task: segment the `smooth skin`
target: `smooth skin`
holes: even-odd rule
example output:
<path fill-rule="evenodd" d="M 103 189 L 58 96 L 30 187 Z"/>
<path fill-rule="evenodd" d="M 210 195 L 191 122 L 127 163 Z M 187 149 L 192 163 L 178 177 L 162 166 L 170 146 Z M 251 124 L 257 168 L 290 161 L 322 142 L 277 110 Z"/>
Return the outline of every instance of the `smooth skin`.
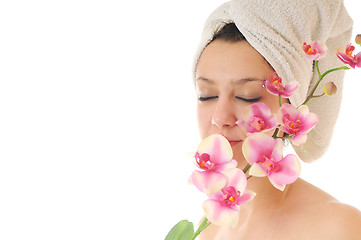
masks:
<path fill-rule="evenodd" d="M 266 240 L 298 239 L 302 240 L 309 239 L 325 240 L 340 239 L 344 240 L 353 239 L 361 239 L 361 212 L 353 207 L 340 203 L 330 195 L 301 179 L 286 187 L 284 192 L 278 190 L 271 185 L 267 178 L 259 178 L 253 177 L 248 180 L 247 188 L 257 193 L 256 197 L 250 202 L 240 207 L 240 218 L 237 228 L 225 227 L 220 227 L 212 224 L 200 234 L 199 240 L 222 240 L 229 239 Z M 199 60 L 196 71 L 196 88 L 198 100 L 197 107 L 199 129 L 202 139 L 215 133 L 224 135 L 230 142 L 239 168 L 243 169 L 247 164 L 242 153 L 242 145 L 246 135 L 235 123 L 240 117 L 244 107 L 258 101 L 264 102 L 274 113 L 279 109 L 278 97 L 267 92 L 263 86 L 263 80 L 271 76 L 274 70 L 262 56 L 246 41 L 232 43 L 221 40 L 215 40 L 205 48 Z"/>

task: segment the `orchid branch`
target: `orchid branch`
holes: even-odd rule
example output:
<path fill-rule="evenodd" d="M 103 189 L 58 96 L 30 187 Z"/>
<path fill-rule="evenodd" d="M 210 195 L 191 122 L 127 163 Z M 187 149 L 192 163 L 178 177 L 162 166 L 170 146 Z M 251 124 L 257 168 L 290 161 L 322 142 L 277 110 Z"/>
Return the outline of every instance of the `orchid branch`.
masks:
<path fill-rule="evenodd" d="M 318 66 L 318 61 L 315 61 L 318 74 L 319 74 L 319 79 L 316 84 L 313 88 L 312 90 L 302 105 L 306 105 L 312 98 L 315 98 L 323 96 L 325 94 L 319 95 L 314 95 L 314 94 L 320 83 L 326 75 L 327 75 L 332 72 L 340 70 L 347 70 L 351 68 L 345 66 L 332 69 L 329 70 L 322 74 L 320 74 L 319 65 Z"/>
<path fill-rule="evenodd" d="M 205 217 L 200 225 L 196 231 L 193 235 L 191 239 L 192 240 L 193 240 L 205 229 L 212 223 L 207 221 L 209 220 Z"/>

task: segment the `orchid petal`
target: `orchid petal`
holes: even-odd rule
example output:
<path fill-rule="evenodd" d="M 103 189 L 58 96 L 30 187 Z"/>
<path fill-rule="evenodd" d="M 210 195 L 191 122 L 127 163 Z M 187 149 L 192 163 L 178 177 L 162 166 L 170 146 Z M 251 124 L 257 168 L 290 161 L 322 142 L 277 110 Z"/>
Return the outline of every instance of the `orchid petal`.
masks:
<path fill-rule="evenodd" d="M 202 141 L 198 147 L 197 151 L 201 154 L 206 153 L 210 155 L 213 163 L 218 164 L 226 163 L 230 161 L 232 159 L 233 155 L 232 149 L 230 144 L 226 138 L 221 135 L 217 134 L 214 134 L 209 136 Z"/>
<path fill-rule="evenodd" d="M 274 143 L 274 148 L 272 152 L 271 157 L 275 160 L 273 161 L 277 162 L 282 159 L 283 153 L 283 144 L 282 140 L 278 138 L 279 139 L 274 139 L 275 145 Z"/>
<path fill-rule="evenodd" d="M 201 171 L 203 172 L 197 171 L 193 171 L 189 181 L 190 182 L 197 187 L 200 191 L 205 193 L 207 194 L 211 194 L 215 193 L 219 191 L 227 185 L 227 177 L 223 174 L 218 172 L 210 171 Z"/>
<path fill-rule="evenodd" d="M 265 170 L 260 164 L 256 163 L 254 163 L 250 169 L 249 171 L 249 175 L 257 177 L 263 177 L 267 176 L 267 172 Z"/>
<path fill-rule="evenodd" d="M 248 163 L 252 165 L 257 162 L 258 162 L 260 158 L 264 155 L 271 155 L 273 151 L 275 146 L 275 142 L 273 138 L 263 133 L 256 133 L 249 135 L 245 140 L 242 147 L 242 148 L 245 159 L 249 162 Z"/>
<path fill-rule="evenodd" d="M 301 168 L 299 161 L 296 155 L 290 154 L 285 157 L 285 158 L 278 162 L 278 164 L 280 169 L 281 170 L 270 173 L 269 178 L 270 182 L 278 189 L 282 189 L 284 185 L 293 183 L 297 180 L 300 174 Z"/>
<path fill-rule="evenodd" d="M 243 204 L 247 203 L 253 199 L 256 195 L 256 193 L 252 191 L 248 190 L 246 190 L 240 198 L 239 201 L 240 206 L 242 204 Z"/>
<path fill-rule="evenodd" d="M 205 215 L 205 217 L 211 222 L 217 225 L 225 226 L 229 225 L 235 228 L 237 224 L 239 219 L 239 212 L 237 208 L 231 208 L 227 206 L 222 205 L 222 203 L 218 201 L 210 199 L 207 200 L 203 202 L 203 208 Z"/>
<path fill-rule="evenodd" d="M 235 160 L 231 160 L 229 163 L 225 164 L 223 169 L 236 168 L 238 164 L 239 163 Z"/>
<path fill-rule="evenodd" d="M 303 128 L 308 132 L 316 125 L 318 121 L 318 117 L 317 115 L 313 113 L 309 113 L 303 123 Z M 304 132 L 306 131 L 301 131 Z"/>
<path fill-rule="evenodd" d="M 237 168 L 231 168 L 233 169 L 228 169 L 223 172 L 224 175 L 228 178 L 228 182 L 227 185 L 235 187 L 236 189 L 242 193 L 245 191 L 247 184 L 247 180 L 246 176 L 243 171 Z"/>
<path fill-rule="evenodd" d="M 269 117 L 273 114 L 272 113 L 268 106 L 262 102 L 260 102 L 252 104 L 250 109 L 252 110 L 251 113 L 251 115 L 253 115 Z"/>
<path fill-rule="evenodd" d="M 257 102 L 248 106 L 243 110 L 242 114 L 242 118 L 235 123 L 245 130 L 248 134 L 256 132 L 269 131 L 275 128 L 277 124 L 277 120 L 276 118 L 266 104 L 265 104 L 261 102 Z"/>
<path fill-rule="evenodd" d="M 292 137 L 292 144 L 299 147 L 304 144 L 307 140 L 307 134 L 296 134 L 296 135 Z"/>
<path fill-rule="evenodd" d="M 280 95 L 284 97 L 289 97 L 293 95 L 298 89 L 300 84 L 296 81 L 292 81 L 292 82 L 286 84 L 284 88 L 285 88 L 284 93 Z"/>
<path fill-rule="evenodd" d="M 356 60 L 357 58 L 358 60 L 356 64 L 357 67 L 361 67 L 361 52 L 360 52 L 354 56 L 356 56 Z"/>
<path fill-rule="evenodd" d="M 305 116 L 309 113 L 309 109 L 307 105 L 302 105 L 296 109 L 298 114 L 302 114 L 300 115 Z"/>
<path fill-rule="evenodd" d="M 286 184 L 279 184 L 273 181 L 273 179 L 269 178 L 270 182 L 273 186 L 281 191 L 284 191 L 286 186 Z"/>
<path fill-rule="evenodd" d="M 281 108 L 280 108 L 278 113 L 279 115 L 288 114 L 292 117 L 296 117 L 299 113 L 298 109 L 294 106 L 288 103 L 283 103 L 285 104 L 282 104 Z M 307 109 L 309 108 L 306 105 Z"/>

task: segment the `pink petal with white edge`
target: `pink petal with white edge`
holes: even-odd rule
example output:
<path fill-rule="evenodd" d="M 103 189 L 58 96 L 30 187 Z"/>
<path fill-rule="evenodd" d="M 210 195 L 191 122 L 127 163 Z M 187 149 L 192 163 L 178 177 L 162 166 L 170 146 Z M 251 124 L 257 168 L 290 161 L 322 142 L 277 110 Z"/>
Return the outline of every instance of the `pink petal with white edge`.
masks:
<path fill-rule="evenodd" d="M 284 191 L 286 186 L 286 184 L 281 185 L 273 181 L 273 179 L 269 178 L 270 183 L 276 188 L 281 191 Z"/>
<path fill-rule="evenodd" d="M 232 208 L 222 205 L 219 201 L 210 199 L 203 202 L 203 211 L 204 209 L 205 216 L 208 220 L 214 224 L 222 226 L 229 226 L 236 227 L 237 224 L 239 219 L 239 212 L 237 208 Z"/>
<path fill-rule="evenodd" d="M 355 55 L 357 60 L 358 60 L 356 64 L 357 67 L 361 67 L 361 52 L 359 52 L 359 53 Z"/>
<path fill-rule="evenodd" d="M 283 115 L 288 114 L 289 114 L 292 119 L 298 116 L 299 112 L 297 108 L 292 105 L 288 103 L 283 103 L 281 107 L 278 112 L 278 119 L 280 123 L 282 123 L 282 119 Z M 308 110 L 308 107 L 307 108 Z"/>
<path fill-rule="evenodd" d="M 302 132 L 308 132 L 316 125 L 318 121 L 318 117 L 317 115 L 313 113 L 309 113 L 305 119 L 304 119 Z"/>
<path fill-rule="evenodd" d="M 226 163 L 232 160 L 233 154 L 231 146 L 227 139 L 221 135 L 218 134 L 214 134 L 209 136 L 202 141 L 198 147 L 197 151 L 201 154 L 203 153 L 207 153 L 210 155 L 212 163 L 219 164 Z"/>
<path fill-rule="evenodd" d="M 228 179 L 227 187 L 228 186 L 232 186 L 242 193 L 245 191 L 247 184 L 247 178 L 243 171 L 237 168 L 232 168 L 234 169 L 229 169 L 224 171 L 223 173 Z"/>
<path fill-rule="evenodd" d="M 302 116 L 307 116 L 308 112 L 309 114 L 309 109 L 307 105 L 300 105 L 302 106 L 298 107 L 298 110 L 297 108 L 299 114 L 304 115 Z"/>
<path fill-rule="evenodd" d="M 285 94 L 288 98 L 289 97 L 295 93 L 299 87 L 300 84 L 296 81 L 292 81 L 292 82 L 286 84 L 284 88 L 285 88 Z"/>
<path fill-rule="evenodd" d="M 302 146 L 307 140 L 307 134 L 296 134 L 296 135 L 292 137 L 292 144 L 298 147 Z"/>
<path fill-rule="evenodd" d="M 230 160 L 232 161 L 226 164 L 224 169 L 235 168 L 237 167 L 238 163 L 236 160 Z"/>
<path fill-rule="evenodd" d="M 252 165 L 257 162 L 265 155 L 271 156 L 271 155 L 273 151 L 276 143 L 275 141 L 272 137 L 267 135 L 263 133 L 256 133 L 249 135 L 245 140 L 243 144 L 242 149 L 244 156 L 248 163 Z"/>
<path fill-rule="evenodd" d="M 252 200 L 256 195 L 256 193 L 252 191 L 248 190 L 246 190 L 241 197 L 239 203 L 240 205 L 245 204 Z"/>
<path fill-rule="evenodd" d="M 283 143 L 281 139 L 274 139 L 275 145 L 271 155 L 272 159 L 273 158 L 275 162 L 277 162 L 282 159 L 283 155 Z M 272 137 L 271 137 L 272 139 L 274 138 Z"/>
<path fill-rule="evenodd" d="M 272 184 L 277 188 L 281 190 L 284 189 L 284 188 L 286 184 L 290 184 L 294 182 L 299 178 L 301 170 L 301 167 L 298 159 L 296 155 L 290 154 L 288 154 L 285 158 L 278 162 L 280 169 L 279 171 L 271 172 L 269 176 L 269 179 Z"/>
<path fill-rule="evenodd" d="M 262 116 L 263 116 L 267 118 L 271 116 L 272 114 L 272 113 L 268 106 L 262 102 L 259 102 L 252 104 L 250 108 L 251 110 L 251 115 L 249 115 L 249 117 L 253 115 Z"/>
<path fill-rule="evenodd" d="M 263 177 L 267 176 L 267 173 L 261 165 L 257 163 L 254 163 L 251 167 L 249 171 L 249 175 L 257 177 Z"/>
<path fill-rule="evenodd" d="M 226 176 L 224 174 L 212 171 L 201 171 L 203 172 L 197 171 L 193 171 L 189 181 L 190 182 L 197 187 L 200 191 L 205 193 L 208 194 L 212 194 L 218 192 L 227 185 L 228 180 Z"/>
<path fill-rule="evenodd" d="M 276 117 L 273 114 L 268 106 L 262 102 L 258 102 L 251 105 L 250 104 L 250 109 L 252 109 L 251 114 L 248 118 L 249 118 L 254 115 L 254 116 L 258 116 L 262 118 L 265 121 L 266 127 L 267 128 L 270 130 L 274 129 L 276 127 L 277 123 Z"/>

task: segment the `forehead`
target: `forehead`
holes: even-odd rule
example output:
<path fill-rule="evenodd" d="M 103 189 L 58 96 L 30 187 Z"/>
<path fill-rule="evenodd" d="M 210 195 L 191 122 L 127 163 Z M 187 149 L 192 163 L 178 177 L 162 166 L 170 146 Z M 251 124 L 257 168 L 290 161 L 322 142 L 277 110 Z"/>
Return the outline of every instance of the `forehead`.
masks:
<path fill-rule="evenodd" d="M 253 83 L 257 82 L 263 84 L 264 80 L 264 79 L 257 78 L 253 77 L 249 77 L 247 78 L 242 78 L 233 80 L 229 82 L 232 86 L 236 86 L 243 85 L 254 82 Z M 222 80 L 216 80 L 210 79 L 200 76 L 199 77 L 195 79 L 197 84 L 202 83 L 200 84 L 215 85 Z"/>
<path fill-rule="evenodd" d="M 233 43 L 220 40 L 215 40 L 208 45 L 204 50 L 199 59 L 196 70 L 196 79 L 206 79 L 211 80 L 224 79 L 228 79 L 233 82 L 235 82 L 241 79 L 264 79 L 272 74 L 273 70 L 266 60 L 246 41 L 242 41 Z"/>

